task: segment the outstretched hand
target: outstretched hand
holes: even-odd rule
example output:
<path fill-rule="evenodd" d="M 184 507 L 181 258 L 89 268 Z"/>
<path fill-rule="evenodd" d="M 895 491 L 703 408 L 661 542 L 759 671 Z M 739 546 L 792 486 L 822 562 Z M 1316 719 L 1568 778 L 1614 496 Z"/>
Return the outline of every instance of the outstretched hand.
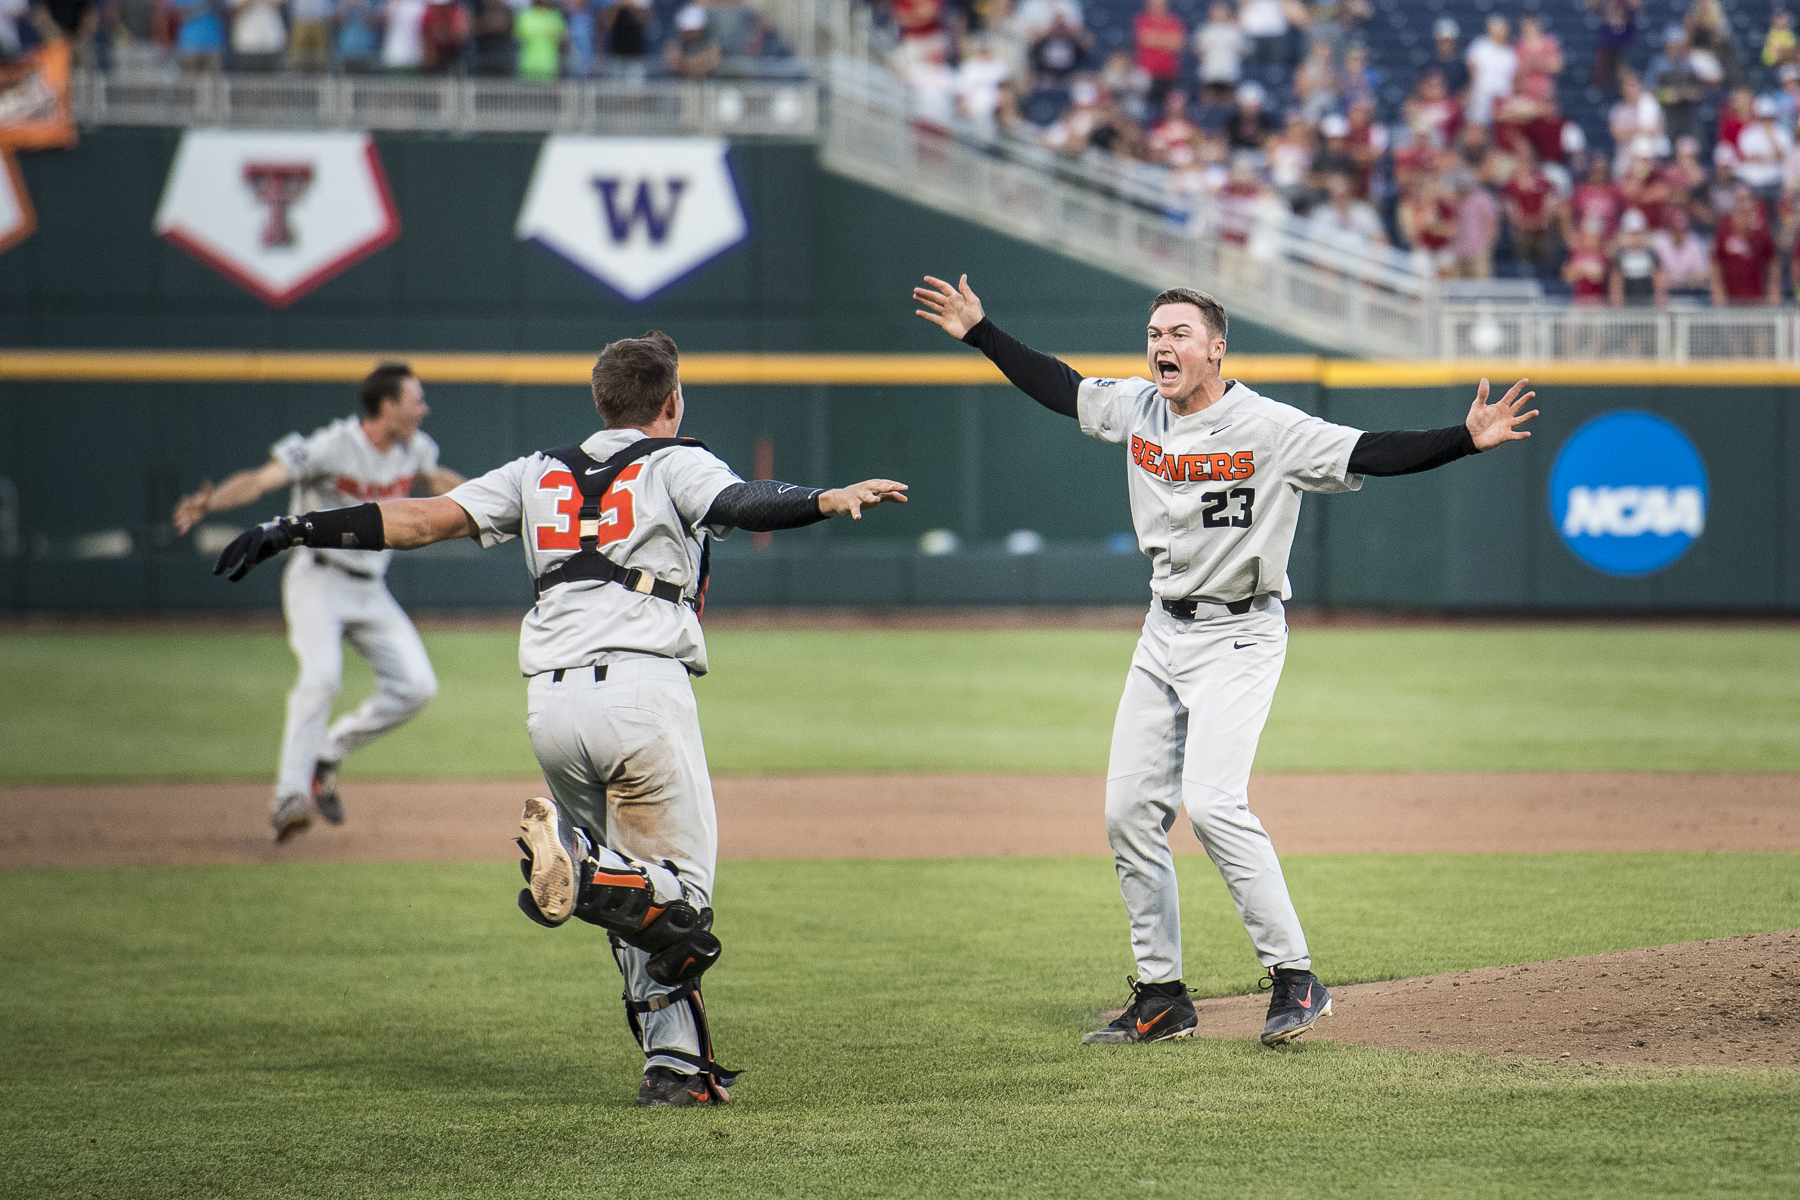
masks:
<path fill-rule="evenodd" d="M 292 518 L 279 517 L 254 527 L 238 536 L 220 553 L 213 570 L 215 576 L 231 569 L 230 582 L 240 582 L 256 565 L 291 547 L 300 539 L 297 524 Z"/>
<path fill-rule="evenodd" d="M 177 536 L 184 535 L 210 512 L 209 503 L 215 489 L 211 480 L 204 480 L 198 491 L 182 498 L 173 509 L 171 523 Z"/>
<path fill-rule="evenodd" d="M 874 479 L 821 493 L 818 498 L 819 510 L 827 516 L 847 515 L 860 521 L 863 508 L 872 508 L 884 503 L 906 503 L 907 484 L 885 479 Z"/>
<path fill-rule="evenodd" d="M 1489 381 L 1485 377 L 1480 380 L 1476 395 L 1465 422 L 1477 451 L 1486 451 L 1508 441 L 1528 439 L 1532 434 L 1518 428 L 1538 414 L 1536 409 L 1521 414 L 1519 410 L 1536 397 L 1534 391 L 1523 391 L 1529 380 L 1521 377 L 1498 403 L 1488 405 Z"/>
<path fill-rule="evenodd" d="M 954 287 L 945 281 L 931 276 L 924 277 L 925 287 L 915 287 L 912 294 L 915 302 L 923 306 L 915 314 L 937 325 L 953 337 L 960 339 L 981 322 L 985 315 L 981 301 L 969 287 L 965 273 Z"/>

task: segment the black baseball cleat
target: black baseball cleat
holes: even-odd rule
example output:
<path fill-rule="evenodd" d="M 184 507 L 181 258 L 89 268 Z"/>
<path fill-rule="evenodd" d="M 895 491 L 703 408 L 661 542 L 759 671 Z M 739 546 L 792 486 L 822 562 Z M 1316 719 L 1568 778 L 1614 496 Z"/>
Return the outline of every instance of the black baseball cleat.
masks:
<path fill-rule="evenodd" d="M 1275 1047 L 1291 1042 L 1312 1028 L 1318 1019 L 1332 1013 L 1332 999 L 1329 992 L 1310 971 L 1282 968 L 1276 968 L 1270 971 L 1271 1002 L 1261 1040 L 1265 1046 Z"/>
<path fill-rule="evenodd" d="M 1198 1019 L 1191 997 L 1180 980 L 1162 984 L 1142 984 L 1135 977 L 1126 976 L 1132 991 L 1132 1000 L 1122 1014 L 1110 1024 L 1082 1036 L 1082 1044 L 1119 1044 L 1151 1042 L 1193 1036 Z"/>
<path fill-rule="evenodd" d="M 311 788 L 313 804 L 319 815 L 327 822 L 334 825 L 342 825 L 345 820 L 344 810 L 337 789 L 338 763 L 320 760 L 316 762 Z"/>
<path fill-rule="evenodd" d="M 698 1074 L 684 1075 L 662 1066 L 652 1066 L 647 1069 L 638 1094 L 636 1104 L 641 1107 L 680 1107 L 718 1102 L 706 1079 Z"/>
<path fill-rule="evenodd" d="M 520 864 L 529 886 L 519 896 L 520 909 L 542 925 L 560 926 L 573 914 L 581 896 L 583 865 L 590 852 L 585 833 L 575 826 L 551 799 L 539 797 L 526 801 L 520 823 L 525 836 L 518 841 L 528 857 Z"/>

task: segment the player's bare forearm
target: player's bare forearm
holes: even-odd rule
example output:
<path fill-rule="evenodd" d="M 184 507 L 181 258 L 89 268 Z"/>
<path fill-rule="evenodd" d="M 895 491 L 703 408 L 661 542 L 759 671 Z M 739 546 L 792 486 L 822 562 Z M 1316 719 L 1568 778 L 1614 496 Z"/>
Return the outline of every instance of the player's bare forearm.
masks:
<path fill-rule="evenodd" d="M 383 542 L 387 548 L 405 550 L 463 537 L 477 537 L 478 530 L 472 516 L 455 501 L 444 496 L 386 501 L 379 504 L 382 521 Z"/>
<path fill-rule="evenodd" d="M 272 459 L 258 467 L 237 472 L 215 487 L 210 480 L 204 482 L 198 491 L 182 498 L 173 509 L 171 521 L 177 535 L 183 535 L 208 515 L 232 510 L 254 502 L 268 493 L 292 482 L 292 478 L 286 467 L 278 461 Z"/>

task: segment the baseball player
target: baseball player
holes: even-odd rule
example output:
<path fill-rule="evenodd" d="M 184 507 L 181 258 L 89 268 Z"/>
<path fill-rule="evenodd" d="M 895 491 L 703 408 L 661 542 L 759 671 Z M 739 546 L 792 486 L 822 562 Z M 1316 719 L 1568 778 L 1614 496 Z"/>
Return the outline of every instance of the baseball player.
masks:
<path fill-rule="evenodd" d="M 1308 948 L 1270 839 L 1246 804 L 1250 769 L 1286 653 L 1287 564 L 1303 492 L 1357 491 L 1365 476 L 1415 473 L 1530 435 L 1518 427 L 1537 413 L 1520 411 L 1533 397 L 1522 379 L 1491 406 L 1484 378 L 1464 423 L 1439 430 L 1370 433 L 1324 421 L 1220 376 L 1227 336 L 1227 313 L 1213 297 L 1183 287 L 1164 291 L 1151 304 L 1147 336 L 1149 379 L 1085 379 L 1064 363 L 1026 347 L 993 326 L 964 276 L 955 287 L 931 276 L 913 292 L 919 315 L 990 356 L 1012 383 L 1048 409 L 1076 419 L 1087 436 L 1129 447 L 1127 486 L 1139 548 L 1153 561 L 1153 597 L 1117 712 L 1107 772 L 1106 816 L 1137 966 L 1129 1005 L 1116 1021 L 1083 1037 L 1086 1043 L 1137 1043 L 1192 1035 L 1197 1019 L 1183 976 L 1177 885 L 1167 834 L 1183 807 L 1234 899 L 1273 993 L 1261 1041 L 1269 1047 L 1291 1042 L 1331 1011 L 1331 995 L 1312 972 Z"/>
<path fill-rule="evenodd" d="M 575 917 L 604 928 L 624 979 L 627 1019 L 647 1059 L 637 1103 L 650 1107 L 725 1102 L 736 1074 L 716 1061 L 699 984 L 721 949 L 711 931 L 716 839 L 714 805 L 690 680 L 708 670 L 700 619 L 710 540 L 736 528 L 762 531 L 795 528 L 905 498 L 905 485 L 880 478 L 830 491 L 771 481 L 744 482 L 697 440 L 677 437 L 684 411 L 675 343 L 660 331 L 606 346 L 593 371 L 591 391 L 606 428 L 580 443 L 516 459 L 435 499 L 397 500 L 279 519 L 247 532 L 222 553 L 216 571 L 232 569 L 232 580 L 290 545 L 404 550 L 463 536 L 489 546 L 520 536 L 539 599 L 521 624 L 520 669 L 529 680 L 526 727 L 552 796 L 527 801 L 522 818 L 525 888 L 518 901 L 529 918 L 552 927 Z"/>
<path fill-rule="evenodd" d="M 419 634 L 383 582 L 391 554 L 361 554 L 323 546 L 294 555 L 283 574 L 282 595 L 290 642 L 301 671 L 287 699 L 286 722 L 270 817 L 277 844 L 307 829 L 316 814 L 335 825 L 346 819 L 336 785 L 342 758 L 414 717 L 436 694 L 437 681 Z M 178 536 L 208 515 L 241 507 L 276 489 L 291 485 L 290 513 L 408 496 L 417 484 L 437 496 L 465 481 L 463 476 L 438 464 L 438 445 L 418 428 L 429 412 L 421 382 L 405 363 L 379 364 L 361 384 L 362 415 L 342 418 L 305 436 L 293 432 L 273 445 L 268 463 L 236 473 L 216 487 L 209 480 L 175 506 L 172 521 Z M 346 640 L 373 667 L 379 690 L 360 707 L 327 726 L 342 683 L 341 641 Z"/>

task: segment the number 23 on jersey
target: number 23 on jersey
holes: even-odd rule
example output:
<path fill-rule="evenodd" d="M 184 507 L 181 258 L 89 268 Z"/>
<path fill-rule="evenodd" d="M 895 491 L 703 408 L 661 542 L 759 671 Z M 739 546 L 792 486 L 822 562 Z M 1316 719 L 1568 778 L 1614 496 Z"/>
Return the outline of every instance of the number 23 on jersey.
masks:
<path fill-rule="evenodd" d="M 555 469 L 546 472 L 539 481 L 538 491 L 558 493 L 555 506 L 556 522 L 536 525 L 536 548 L 540 550 L 579 550 L 579 513 L 582 497 L 572 474 L 567 470 Z M 637 479 L 645 465 L 640 462 L 625 467 L 600 499 L 598 546 L 604 546 L 626 539 L 635 529 L 634 492 L 625 485 Z"/>

